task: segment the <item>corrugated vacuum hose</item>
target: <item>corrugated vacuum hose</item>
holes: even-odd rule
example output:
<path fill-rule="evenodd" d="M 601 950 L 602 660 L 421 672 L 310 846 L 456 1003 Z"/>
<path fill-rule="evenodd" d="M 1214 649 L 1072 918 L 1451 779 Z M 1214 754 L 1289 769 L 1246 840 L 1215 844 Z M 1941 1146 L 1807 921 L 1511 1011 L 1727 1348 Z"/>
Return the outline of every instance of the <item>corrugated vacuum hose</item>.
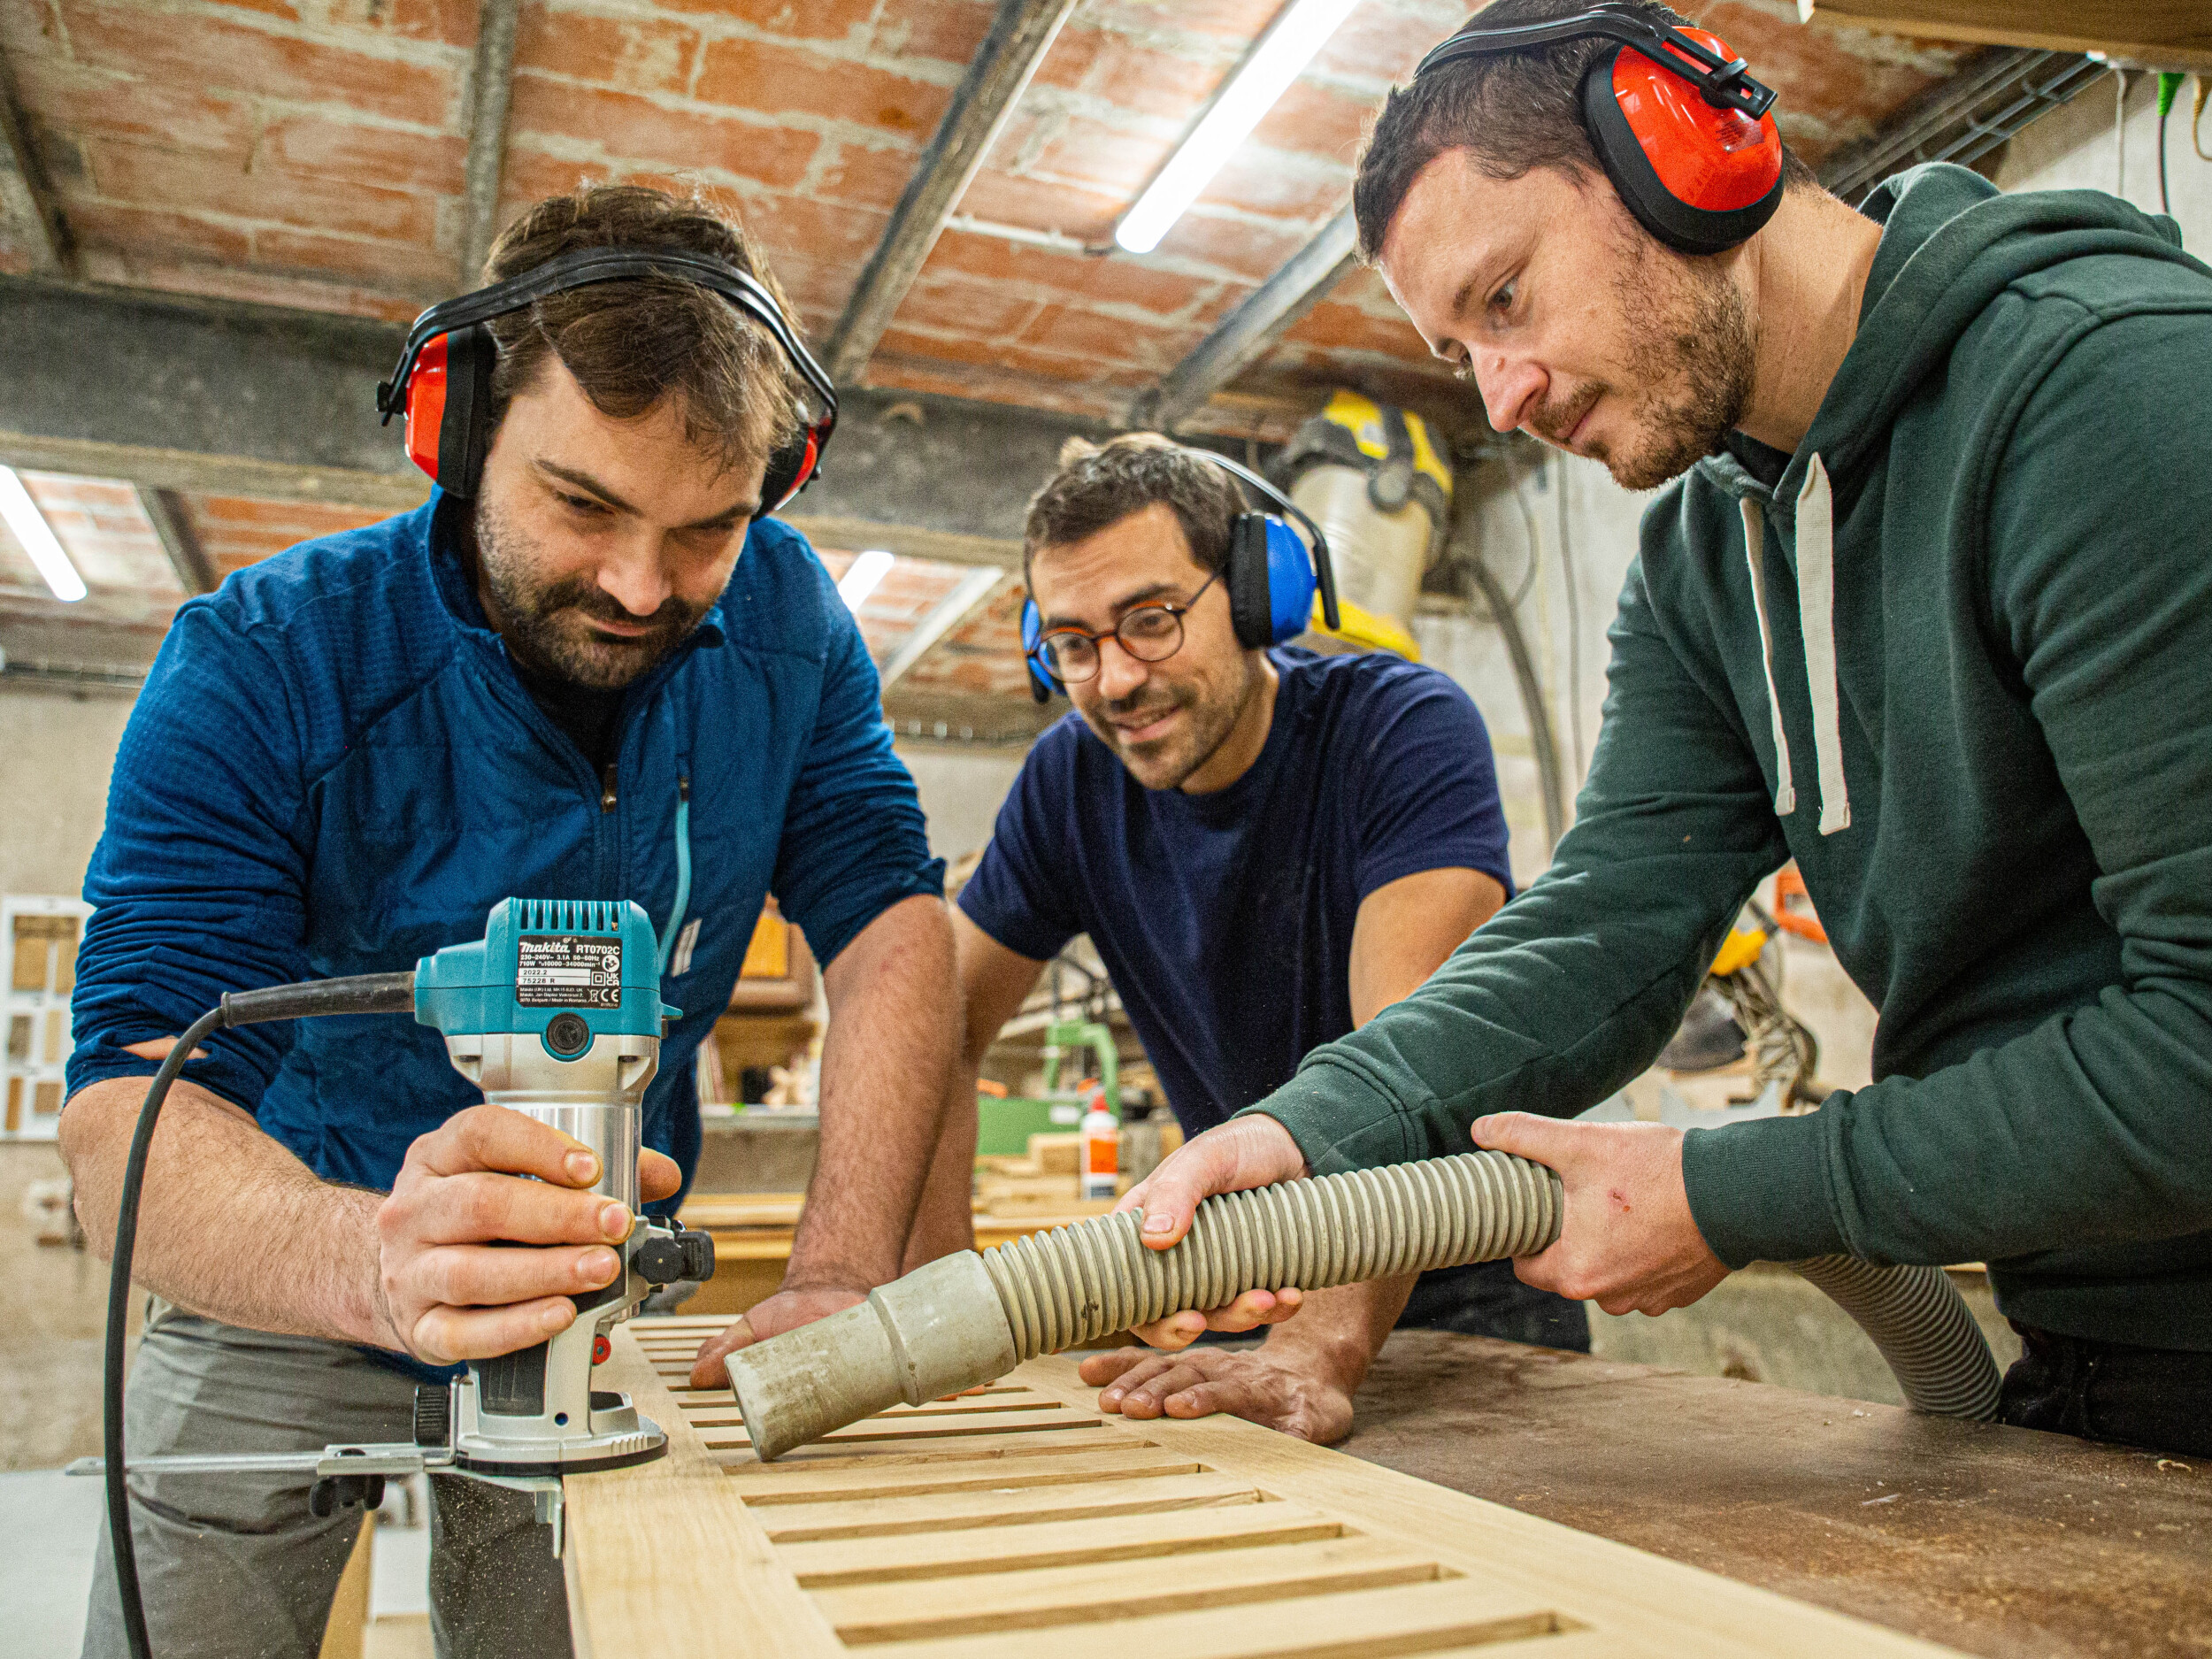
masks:
<path fill-rule="evenodd" d="M 1315 1289 L 1537 1252 L 1557 1238 L 1563 1200 L 1558 1178 L 1546 1167 L 1504 1153 L 1479 1152 L 1284 1183 L 1205 1200 L 1184 1240 L 1164 1252 L 1143 1246 L 1136 1212 L 1118 1213 L 937 1261 L 873 1292 L 866 1302 L 730 1356 L 732 1380 L 755 1453 L 765 1461 L 901 1402 L 915 1405 L 1002 1376 L 1020 1362 L 1183 1310 L 1224 1306 L 1247 1289 Z M 1995 1413 L 1996 1364 L 1970 1314 L 1939 1268 L 1881 1267 L 1842 1256 L 1791 1264 L 1839 1302 L 1876 1341 L 1915 1410 L 1985 1419 Z"/>

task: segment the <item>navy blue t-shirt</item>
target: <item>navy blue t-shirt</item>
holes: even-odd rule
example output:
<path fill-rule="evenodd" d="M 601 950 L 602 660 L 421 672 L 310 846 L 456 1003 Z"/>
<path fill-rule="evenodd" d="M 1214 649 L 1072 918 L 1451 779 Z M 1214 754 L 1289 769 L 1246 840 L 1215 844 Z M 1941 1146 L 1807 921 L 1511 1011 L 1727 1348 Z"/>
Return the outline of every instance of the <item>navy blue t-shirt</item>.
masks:
<path fill-rule="evenodd" d="M 1074 713 L 1052 726 L 1034 745 L 997 819 L 993 841 L 958 901 L 969 918 L 1000 944 L 1026 957 L 1048 959 L 1079 932 L 1090 934 L 1187 1134 L 1210 1128 L 1286 1082 L 1308 1051 L 1353 1029 L 1348 985 L 1351 938 L 1359 903 L 1372 891 L 1407 875 L 1440 868 L 1474 868 L 1511 889 L 1506 831 L 1485 723 L 1465 692 L 1441 673 L 1385 655 L 1328 656 L 1281 648 L 1270 653 L 1281 678 L 1271 731 L 1258 760 L 1228 788 L 1201 795 L 1143 788 Z"/>

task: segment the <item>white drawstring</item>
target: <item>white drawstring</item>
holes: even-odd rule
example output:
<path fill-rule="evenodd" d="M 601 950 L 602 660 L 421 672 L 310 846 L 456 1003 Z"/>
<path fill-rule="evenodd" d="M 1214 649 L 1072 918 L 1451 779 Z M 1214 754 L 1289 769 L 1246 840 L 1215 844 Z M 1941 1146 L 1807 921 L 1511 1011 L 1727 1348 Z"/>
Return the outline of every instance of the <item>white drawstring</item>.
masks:
<path fill-rule="evenodd" d="M 1804 642 L 1822 807 L 1818 832 L 1825 837 L 1850 826 L 1851 815 L 1839 736 L 1839 695 L 1834 634 L 1832 498 L 1828 478 L 1818 454 L 1813 454 L 1797 502 L 1798 567 L 1801 629 Z"/>
<path fill-rule="evenodd" d="M 1833 558 L 1832 495 L 1824 465 L 1815 454 L 1798 498 L 1798 580 L 1801 631 L 1804 645 L 1822 806 L 1819 831 L 1824 837 L 1850 826 L 1851 815 L 1840 743 L 1839 695 L 1833 623 Z M 1762 659 L 1777 760 L 1776 815 L 1787 818 L 1795 810 L 1791 758 L 1774 679 L 1773 652 L 1763 571 L 1763 518 L 1755 498 L 1740 498 L 1753 602 L 1761 635 Z"/>
<path fill-rule="evenodd" d="M 1790 754 L 1777 693 L 1773 670 L 1771 640 L 1766 606 L 1762 562 L 1763 520 L 1758 504 L 1748 495 L 1740 499 L 1755 611 L 1759 626 L 1763 664 L 1778 772 L 1774 809 L 1778 818 L 1791 815 L 1795 806 Z"/>

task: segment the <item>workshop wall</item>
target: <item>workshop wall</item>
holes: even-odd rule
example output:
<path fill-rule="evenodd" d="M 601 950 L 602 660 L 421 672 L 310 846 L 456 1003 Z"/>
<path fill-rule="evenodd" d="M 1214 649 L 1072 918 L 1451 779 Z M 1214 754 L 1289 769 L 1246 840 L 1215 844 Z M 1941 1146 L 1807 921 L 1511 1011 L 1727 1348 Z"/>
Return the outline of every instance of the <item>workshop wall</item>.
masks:
<path fill-rule="evenodd" d="M 1000 808 L 1021 767 L 1025 751 L 1011 749 L 964 750 L 916 744 L 901 744 L 896 750 L 914 777 L 926 817 L 932 852 L 949 864 L 981 849 L 989 838 Z"/>
<path fill-rule="evenodd" d="M 79 698 L 51 693 L 9 690 L 0 693 L 0 726 L 10 737 L 0 748 L 0 892 L 76 896 L 103 826 L 109 776 L 131 703 L 120 698 Z"/>

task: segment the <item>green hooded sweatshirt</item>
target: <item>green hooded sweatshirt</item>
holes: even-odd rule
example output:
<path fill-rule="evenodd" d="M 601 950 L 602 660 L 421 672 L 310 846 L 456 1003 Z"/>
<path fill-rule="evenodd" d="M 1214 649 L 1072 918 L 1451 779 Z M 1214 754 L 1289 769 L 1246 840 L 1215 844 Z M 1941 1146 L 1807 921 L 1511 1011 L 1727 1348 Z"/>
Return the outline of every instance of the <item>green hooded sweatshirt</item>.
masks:
<path fill-rule="evenodd" d="M 2004 196 L 1968 170 L 1931 165 L 1887 181 L 1863 210 L 1885 226 L 1854 342 L 1801 445 L 1787 457 L 1738 437 L 1654 500 L 1613 625 L 1606 715 L 1575 823 L 1547 874 L 1481 929 L 1414 995 L 1308 1058 L 1293 1081 L 1254 1108 L 1286 1125 L 1317 1172 L 1464 1151 L 1474 1118 L 1508 1109 L 1571 1117 L 1640 1074 L 1673 1032 L 1740 907 L 1764 875 L 1794 856 L 1840 963 L 1881 1010 L 1870 1087 L 1832 1094 L 1817 1112 L 1689 1133 L 1683 1155 L 1688 1199 L 1706 1241 L 1730 1265 L 1841 1252 L 1886 1263 L 1987 1261 L 2001 1309 L 2043 1329 L 2122 1343 L 2212 1351 L 2212 271 L 2182 253 L 2174 224 L 2089 190 Z"/>

